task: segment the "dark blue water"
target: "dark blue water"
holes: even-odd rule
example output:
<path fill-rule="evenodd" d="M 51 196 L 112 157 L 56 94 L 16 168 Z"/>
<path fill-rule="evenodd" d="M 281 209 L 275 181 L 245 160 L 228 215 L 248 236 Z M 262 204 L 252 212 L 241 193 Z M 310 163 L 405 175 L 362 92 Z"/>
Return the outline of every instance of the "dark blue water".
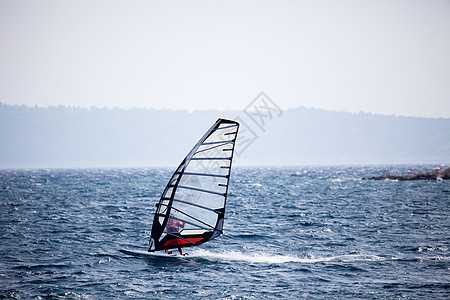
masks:
<path fill-rule="evenodd" d="M 190 254 L 188 259 L 141 259 L 129 257 L 116 251 L 121 248 L 146 249 L 155 206 L 171 172 L 165 169 L 44 170 L 0 170 L 0 297 L 25 299 L 32 298 L 103 299 L 113 298 L 170 299 L 250 299 L 273 298 L 292 299 L 402 298 L 415 299 L 431 298 L 450 299 L 450 182 L 423 181 L 411 182 L 381 181 L 363 181 L 359 178 L 390 173 L 399 173 L 428 170 L 430 166 L 239 168 L 234 169 L 227 209 L 224 235 L 200 247 L 186 249 Z"/>

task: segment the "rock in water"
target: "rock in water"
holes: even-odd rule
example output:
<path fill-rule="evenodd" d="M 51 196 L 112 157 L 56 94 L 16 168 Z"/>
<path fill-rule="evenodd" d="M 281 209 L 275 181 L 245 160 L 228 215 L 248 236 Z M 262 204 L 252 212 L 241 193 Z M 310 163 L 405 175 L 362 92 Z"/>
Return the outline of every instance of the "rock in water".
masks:
<path fill-rule="evenodd" d="M 439 169 L 434 170 L 427 172 L 413 172 L 412 174 L 398 175 L 389 175 L 391 174 L 386 175 L 376 176 L 368 178 L 361 178 L 364 180 L 397 180 L 401 181 L 416 180 L 438 180 L 438 178 L 440 178 L 444 180 L 449 180 L 450 178 L 450 168 L 441 168 Z"/>

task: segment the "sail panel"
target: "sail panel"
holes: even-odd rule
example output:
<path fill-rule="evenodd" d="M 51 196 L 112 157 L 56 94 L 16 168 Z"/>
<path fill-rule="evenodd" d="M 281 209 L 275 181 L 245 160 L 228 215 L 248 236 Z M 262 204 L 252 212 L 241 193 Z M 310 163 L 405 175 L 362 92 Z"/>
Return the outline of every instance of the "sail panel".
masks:
<path fill-rule="evenodd" d="M 198 189 L 206 188 L 208 192 L 223 193 L 225 192 L 224 186 L 228 185 L 227 184 L 228 180 L 229 179 L 220 177 L 211 177 L 213 176 L 208 177 L 192 175 L 186 175 L 182 177 L 178 186 L 182 186 L 187 188 Z"/>
<path fill-rule="evenodd" d="M 224 215 L 232 160 L 239 124 L 234 121 L 219 119 L 204 135 L 189 153 L 179 166 L 172 176 L 161 197 L 153 224 L 149 251 L 198 245 L 218 236 L 222 233 Z"/>
<path fill-rule="evenodd" d="M 229 171 L 219 167 L 224 166 L 228 166 L 230 165 L 230 161 L 217 160 L 206 161 L 202 161 L 192 160 L 186 169 L 186 172 L 191 173 L 200 173 L 214 175 L 218 175 L 227 176 Z M 199 177 L 198 178 L 200 180 L 204 180 Z"/>

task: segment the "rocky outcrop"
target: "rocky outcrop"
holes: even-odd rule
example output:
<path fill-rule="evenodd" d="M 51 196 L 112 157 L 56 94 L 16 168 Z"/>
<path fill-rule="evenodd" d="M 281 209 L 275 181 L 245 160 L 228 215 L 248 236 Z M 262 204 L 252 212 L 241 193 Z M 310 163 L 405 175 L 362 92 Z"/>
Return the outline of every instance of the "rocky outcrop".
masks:
<path fill-rule="evenodd" d="M 450 178 L 450 168 L 439 168 L 441 169 L 436 169 L 431 171 L 422 173 L 420 172 L 413 172 L 412 174 L 400 175 L 384 175 L 373 177 L 367 178 L 363 178 L 363 180 L 397 180 L 401 181 L 418 180 L 449 180 Z"/>

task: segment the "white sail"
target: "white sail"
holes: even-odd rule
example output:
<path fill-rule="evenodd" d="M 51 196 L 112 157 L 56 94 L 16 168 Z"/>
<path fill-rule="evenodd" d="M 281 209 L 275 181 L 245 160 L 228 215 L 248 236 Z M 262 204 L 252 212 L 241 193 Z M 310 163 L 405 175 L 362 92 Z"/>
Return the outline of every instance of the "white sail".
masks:
<path fill-rule="evenodd" d="M 149 250 L 152 251 L 179 247 L 196 246 L 216 237 L 222 233 L 224 216 L 233 155 L 239 124 L 234 121 L 219 119 L 204 135 L 188 154 L 174 173 L 166 187 L 157 206 L 157 210 L 154 218 Z"/>

